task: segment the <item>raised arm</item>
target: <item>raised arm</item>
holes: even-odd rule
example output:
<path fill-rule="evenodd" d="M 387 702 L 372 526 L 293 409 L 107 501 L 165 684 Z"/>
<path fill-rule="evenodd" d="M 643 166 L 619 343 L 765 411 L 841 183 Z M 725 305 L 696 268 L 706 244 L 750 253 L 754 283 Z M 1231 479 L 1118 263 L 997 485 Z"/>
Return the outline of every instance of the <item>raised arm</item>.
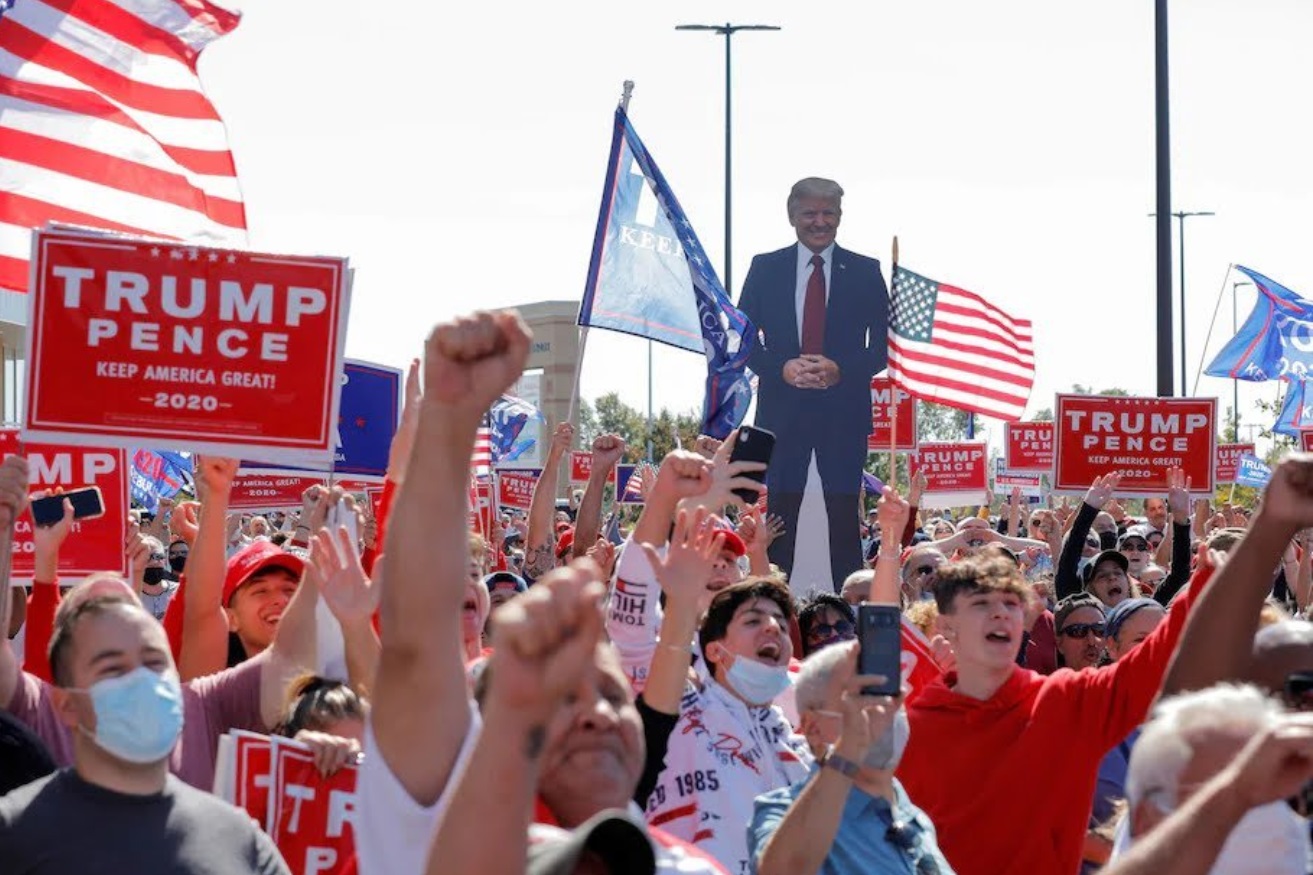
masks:
<path fill-rule="evenodd" d="M 1188 580 L 1191 573 L 1191 542 L 1189 516 L 1189 488 L 1191 482 L 1180 468 L 1173 468 L 1168 471 L 1169 488 L 1167 498 L 1171 521 L 1168 534 L 1173 539 L 1169 574 L 1153 594 L 1153 598 L 1166 607 L 1175 595 Z"/>
<path fill-rule="evenodd" d="M 0 533 L 6 540 L 0 543 L 0 553 L 3 557 L 3 563 L 0 567 L 0 592 L 9 593 L 14 525 L 15 521 L 27 505 L 29 481 L 28 466 L 25 458 L 15 455 L 6 458 L 0 465 Z M 19 682 L 21 670 L 8 635 L 0 635 L 0 709 L 7 709 Z M 8 629 L 10 621 L 11 598 L 0 598 L 0 629 Z"/>
<path fill-rule="evenodd" d="M 228 531 L 227 514 L 232 482 L 238 467 L 238 460 L 212 456 L 197 456 L 195 481 L 201 503 L 195 540 L 190 551 L 186 567 L 187 581 L 182 593 L 183 629 L 179 668 L 183 681 L 221 672 L 227 665 L 229 624 L 222 602 L 223 581 L 226 575 Z"/>
<path fill-rule="evenodd" d="M 595 565 L 585 559 L 573 567 L 560 570 L 506 605 L 494 620 L 494 652 L 490 660 L 482 729 L 467 769 L 452 790 L 449 804 L 430 851 L 426 872 L 430 875 L 523 875 L 548 725 L 567 701 L 595 686 L 591 676 L 602 629 L 600 603 L 606 592 Z M 498 823 L 497 840 L 489 841 L 488 825 Z"/>
<path fill-rule="evenodd" d="M 1077 572 L 1086 537 L 1096 516 L 1111 499 L 1121 479 L 1118 473 L 1110 473 L 1095 479 L 1090 487 L 1068 532 L 1055 568 L 1055 593 L 1058 601 L 1082 590 L 1082 582 Z"/>
<path fill-rule="evenodd" d="M 905 548 L 911 545 L 917 530 L 917 517 L 923 493 L 927 484 L 927 478 L 924 471 L 919 470 L 916 474 L 911 477 L 911 484 L 907 498 L 907 502 L 909 506 L 909 513 L 901 536 L 900 547 Z"/>
<path fill-rule="evenodd" d="M 881 531 L 881 545 L 868 598 L 868 602 L 901 605 L 901 562 L 900 537 L 910 512 L 910 505 L 891 487 L 885 486 L 876 511 Z"/>
<path fill-rule="evenodd" d="M 1290 540 L 1301 529 L 1313 525 L 1313 454 L 1289 455 L 1276 466 L 1248 532 L 1238 543 L 1217 575 L 1217 581 L 1203 592 L 1184 629 L 1177 652 L 1164 681 L 1162 695 L 1200 689 L 1222 682 L 1246 677 L 1262 604 L 1271 589 L 1272 573 Z"/>
<path fill-rule="evenodd" d="M 307 571 L 342 629 L 349 683 L 362 695 L 372 690 L 381 654 L 381 643 L 373 627 L 372 617 L 379 604 L 380 587 L 367 576 L 346 528 L 339 526 L 335 532 L 322 528 L 312 541 Z"/>
<path fill-rule="evenodd" d="M 520 376 L 528 356 L 530 335 L 517 313 L 481 313 L 437 326 L 426 342 L 424 397 L 421 402 L 415 444 L 404 484 L 399 489 L 381 564 L 387 584 L 381 595 L 382 653 L 374 691 L 371 721 L 378 748 L 391 771 L 416 803 L 430 806 L 444 789 L 470 722 L 460 619 L 469 575 L 467 532 L 469 462 L 479 423 L 488 407 Z"/>
<path fill-rule="evenodd" d="M 553 520 L 561 462 L 573 442 L 574 428 L 569 422 L 556 425 L 542 473 L 533 490 L 528 515 L 528 530 L 525 541 L 524 575 L 532 580 L 548 574 L 555 566 Z"/>
<path fill-rule="evenodd" d="M 625 453 L 626 445 L 622 438 L 614 434 L 606 434 L 596 437 L 592 444 L 592 465 L 589 478 L 577 513 L 572 552 L 575 557 L 582 557 L 595 543 L 601 528 L 601 514 L 605 487 L 616 465 Z"/>
<path fill-rule="evenodd" d="M 61 547 L 71 531 L 73 523 L 73 507 L 67 499 L 64 503 L 64 517 L 53 526 L 33 527 L 34 560 L 35 558 L 32 599 L 29 608 L 29 623 L 25 640 L 24 670 L 44 680 L 53 681 L 48 654 L 48 644 L 54 628 L 54 620 L 61 598 L 58 580 L 59 555 Z"/>

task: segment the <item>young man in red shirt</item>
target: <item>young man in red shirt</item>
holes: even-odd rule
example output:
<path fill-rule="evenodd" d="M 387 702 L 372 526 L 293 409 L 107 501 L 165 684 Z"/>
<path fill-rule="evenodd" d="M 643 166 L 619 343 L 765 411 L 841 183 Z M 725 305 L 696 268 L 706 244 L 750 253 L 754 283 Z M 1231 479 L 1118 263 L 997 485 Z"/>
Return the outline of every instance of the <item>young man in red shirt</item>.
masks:
<path fill-rule="evenodd" d="M 1110 667 L 1041 675 L 1016 665 L 1030 591 L 1015 563 L 1002 558 L 977 558 L 941 567 L 936 591 L 939 630 L 954 648 L 957 670 L 928 686 L 908 708 L 911 738 L 898 774 L 912 800 L 930 816 L 940 836 L 940 847 L 958 875 L 1032 875 L 1078 871 L 1100 759 L 1146 717 L 1202 580 L 1174 604 L 1166 620 L 1137 649 Z"/>

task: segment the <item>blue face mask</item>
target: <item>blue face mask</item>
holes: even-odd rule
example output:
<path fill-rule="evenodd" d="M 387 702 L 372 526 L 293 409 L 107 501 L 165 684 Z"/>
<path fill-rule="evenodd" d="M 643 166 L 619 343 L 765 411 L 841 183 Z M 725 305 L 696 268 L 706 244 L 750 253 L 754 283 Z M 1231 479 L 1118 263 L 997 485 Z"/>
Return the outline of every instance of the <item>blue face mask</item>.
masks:
<path fill-rule="evenodd" d="M 769 666 L 746 657 L 735 654 L 733 663 L 726 672 L 726 682 L 741 698 L 754 705 L 768 705 L 790 685 L 787 666 Z"/>
<path fill-rule="evenodd" d="M 74 690 L 86 693 L 90 698 L 96 718 L 96 729 L 94 734 L 80 726 L 79 730 L 112 756 L 131 763 L 144 764 L 157 762 L 167 757 L 177 743 L 183 724 L 183 706 L 179 678 L 174 670 L 158 673 L 143 665 L 126 674 L 99 681 L 86 690 Z"/>

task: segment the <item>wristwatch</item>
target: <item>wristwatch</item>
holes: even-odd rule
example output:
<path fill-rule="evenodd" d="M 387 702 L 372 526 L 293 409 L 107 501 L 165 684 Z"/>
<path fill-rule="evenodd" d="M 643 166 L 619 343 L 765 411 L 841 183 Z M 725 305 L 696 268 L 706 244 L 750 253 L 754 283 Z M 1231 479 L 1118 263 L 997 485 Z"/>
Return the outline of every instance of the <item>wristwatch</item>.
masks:
<path fill-rule="evenodd" d="M 858 764 L 836 753 L 831 745 L 821 762 L 822 767 L 832 769 L 850 779 L 855 779 L 860 769 Z"/>

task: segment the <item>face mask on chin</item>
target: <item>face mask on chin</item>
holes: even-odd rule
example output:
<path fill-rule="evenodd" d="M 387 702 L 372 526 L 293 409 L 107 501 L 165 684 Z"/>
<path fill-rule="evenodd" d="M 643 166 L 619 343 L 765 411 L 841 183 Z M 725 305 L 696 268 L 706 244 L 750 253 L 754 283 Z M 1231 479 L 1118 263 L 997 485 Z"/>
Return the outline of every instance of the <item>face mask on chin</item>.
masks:
<path fill-rule="evenodd" d="M 1307 822 L 1292 811 L 1285 802 L 1277 802 L 1252 809 L 1234 826 L 1208 875 L 1305 875 L 1309 850 L 1309 827 Z"/>
<path fill-rule="evenodd" d="M 790 685 L 787 666 L 769 666 L 747 657 L 733 654 L 733 663 L 725 672 L 725 679 L 728 686 L 743 699 L 751 704 L 761 706 L 768 705 Z"/>
<path fill-rule="evenodd" d="M 892 722 L 882 735 L 871 743 L 862 759 L 862 765 L 874 769 L 892 771 L 897 769 L 907 744 L 910 732 L 910 726 L 904 709 L 900 708 L 896 713 Z"/>

